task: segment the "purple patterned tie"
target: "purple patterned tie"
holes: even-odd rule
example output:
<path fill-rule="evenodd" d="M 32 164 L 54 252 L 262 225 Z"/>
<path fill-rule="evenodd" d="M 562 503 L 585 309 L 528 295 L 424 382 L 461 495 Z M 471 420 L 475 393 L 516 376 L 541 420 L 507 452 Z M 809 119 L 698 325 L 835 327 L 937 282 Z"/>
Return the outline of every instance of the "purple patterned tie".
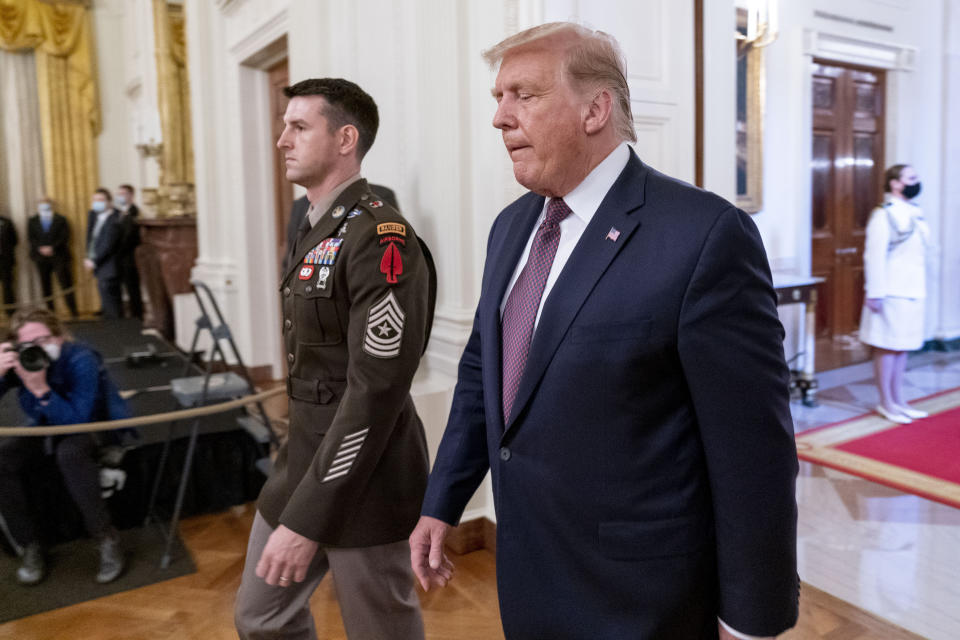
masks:
<path fill-rule="evenodd" d="M 534 329 L 535 322 L 541 299 L 558 246 L 561 233 L 559 223 L 570 214 L 571 210 L 561 198 L 553 198 L 548 205 L 545 219 L 537 231 L 531 247 L 528 259 L 507 299 L 502 318 L 502 387 L 504 422 L 508 420 L 525 366 Z"/>

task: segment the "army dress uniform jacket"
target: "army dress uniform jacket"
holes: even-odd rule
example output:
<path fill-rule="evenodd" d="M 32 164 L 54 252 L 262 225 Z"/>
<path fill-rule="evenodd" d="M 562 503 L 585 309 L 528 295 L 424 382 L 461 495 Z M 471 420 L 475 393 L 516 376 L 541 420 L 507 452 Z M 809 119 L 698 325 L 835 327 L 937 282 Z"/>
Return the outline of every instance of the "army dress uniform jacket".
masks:
<path fill-rule="evenodd" d="M 364 179 L 348 186 L 294 250 L 281 283 L 284 343 L 289 370 L 287 382 L 290 405 L 289 440 L 280 449 L 272 473 L 260 495 L 257 507 L 270 526 L 282 525 L 325 546 L 360 548 L 405 540 L 417 522 L 428 470 L 428 456 L 424 431 L 409 392 L 425 342 L 429 274 L 415 234 L 399 213 L 372 195 Z"/>

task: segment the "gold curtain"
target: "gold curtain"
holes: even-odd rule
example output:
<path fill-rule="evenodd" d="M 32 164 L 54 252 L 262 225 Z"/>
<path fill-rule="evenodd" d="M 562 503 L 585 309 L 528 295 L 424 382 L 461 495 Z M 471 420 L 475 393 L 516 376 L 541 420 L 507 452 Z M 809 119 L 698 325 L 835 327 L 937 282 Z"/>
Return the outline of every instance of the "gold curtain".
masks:
<path fill-rule="evenodd" d="M 27 49 L 35 50 L 46 188 L 48 195 L 56 201 L 59 211 L 71 221 L 73 253 L 76 263 L 84 254 L 87 206 L 91 194 L 98 184 L 98 164 L 95 141 L 101 127 L 90 18 L 86 2 L 39 0 L 0 0 L 0 48 L 13 51 Z M 78 291 L 80 306 L 89 310 L 96 300 L 93 287 L 89 283 Z"/>
<path fill-rule="evenodd" d="M 184 29 L 185 25 L 182 5 L 171 5 L 165 0 L 153 0 L 158 82 L 158 100 L 163 139 L 162 164 L 163 171 L 162 182 L 165 186 L 194 183 L 194 169 L 190 107 L 190 94 L 187 65 L 187 55 Z"/>

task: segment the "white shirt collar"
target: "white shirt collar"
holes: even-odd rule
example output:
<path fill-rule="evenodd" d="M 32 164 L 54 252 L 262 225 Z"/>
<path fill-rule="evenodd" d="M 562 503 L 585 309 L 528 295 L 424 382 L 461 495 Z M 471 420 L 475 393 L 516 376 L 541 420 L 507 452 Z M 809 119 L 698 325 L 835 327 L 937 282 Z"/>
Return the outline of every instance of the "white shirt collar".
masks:
<path fill-rule="evenodd" d="M 563 198 L 574 214 L 583 222 L 584 226 L 588 224 L 611 188 L 628 163 L 630 156 L 629 144 L 622 142 L 602 161 L 591 171 L 585 179 Z"/>

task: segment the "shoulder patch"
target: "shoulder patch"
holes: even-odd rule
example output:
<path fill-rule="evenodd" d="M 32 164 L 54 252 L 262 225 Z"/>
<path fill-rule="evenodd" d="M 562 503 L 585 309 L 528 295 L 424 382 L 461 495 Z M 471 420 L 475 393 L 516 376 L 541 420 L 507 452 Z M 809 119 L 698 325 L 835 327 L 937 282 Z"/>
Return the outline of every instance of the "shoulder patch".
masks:
<path fill-rule="evenodd" d="M 392 290 L 369 308 L 363 348 L 366 353 L 374 357 L 386 359 L 398 357 L 400 350 L 405 319 L 405 314 L 395 296 Z"/>
<path fill-rule="evenodd" d="M 393 234 L 404 236 L 406 236 L 406 227 L 403 223 L 390 222 L 385 223 L 381 223 L 377 225 L 377 231 L 378 235 Z"/>

